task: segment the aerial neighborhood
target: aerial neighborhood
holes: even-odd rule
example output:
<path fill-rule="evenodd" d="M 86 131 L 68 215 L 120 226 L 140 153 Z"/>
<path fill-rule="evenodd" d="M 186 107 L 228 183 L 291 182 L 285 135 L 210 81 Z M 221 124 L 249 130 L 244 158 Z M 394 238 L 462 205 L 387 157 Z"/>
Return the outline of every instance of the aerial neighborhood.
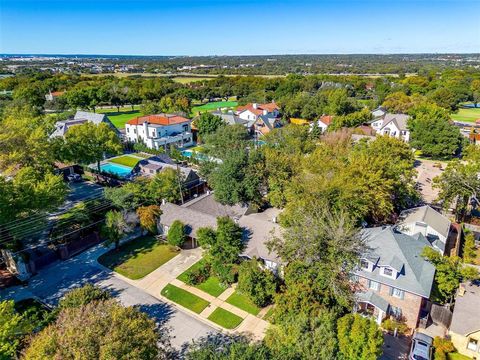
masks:
<path fill-rule="evenodd" d="M 167 60 L 183 71 L 201 69 L 204 78 L 165 73 L 169 76 L 92 76 L 75 60 L 61 74 L 44 67 L 48 59 L 32 60 L 31 72 L 16 73 L 0 78 L 0 89 L 6 91 L 0 103 L 0 308 L 0 359 L 277 359 L 386 360 L 480 359 L 480 225 L 479 198 L 480 151 L 474 136 L 479 125 L 468 114 L 480 117 L 480 72 L 468 63 L 427 72 L 438 60 L 416 59 L 417 67 L 406 77 L 400 57 L 390 64 L 391 73 L 370 75 L 368 67 L 377 60 L 353 56 L 344 58 L 359 74 L 307 73 L 276 76 L 272 69 L 295 69 L 288 57 L 264 62 L 263 71 L 272 71 L 271 76 L 259 76 L 237 58 L 224 58 L 241 76 L 220 76 L 206 58 L 195 64 L 181 57 Z M 141 58 L 124 60 L 129 72 L 147 66 L 172 66 L 159 59 L 144 65 Z M 0 68 L 5 73 L 20 60 L 15 57 L 3 59 Z M 299 58 L 327 68 L 331 64 L 322 57 L 305 59 Z"/>

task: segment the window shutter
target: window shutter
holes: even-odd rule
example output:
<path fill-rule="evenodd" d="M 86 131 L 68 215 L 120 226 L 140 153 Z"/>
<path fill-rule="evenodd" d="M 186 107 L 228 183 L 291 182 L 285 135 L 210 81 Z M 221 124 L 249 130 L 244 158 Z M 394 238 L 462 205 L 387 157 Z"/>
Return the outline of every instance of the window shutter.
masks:
<path fill-rule="evenodd" d="M 371 279 L 370 281 L 368 278 L 367 283 L 368 288 L 371 288 Z"/>
<path fill-rule="evenodd" d="M 402 290 L 401 289 L 400 295 L 400 299 L 402 299 L 403 301 L 404 297 L 404 293 L 406 293 Z"/>
<path fill-rule="evenodd" d="M 395 288 L 391 287 L 389 289 L 389 295 L 392 296 L 393 294 L 394 289 Z"/>

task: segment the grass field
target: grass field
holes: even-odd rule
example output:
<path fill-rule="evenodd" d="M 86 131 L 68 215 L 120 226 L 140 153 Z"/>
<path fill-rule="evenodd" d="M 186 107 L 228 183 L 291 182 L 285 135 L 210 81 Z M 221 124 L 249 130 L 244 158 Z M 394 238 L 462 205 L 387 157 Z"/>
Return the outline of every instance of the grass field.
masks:
<path fill-rule="evenodd" d="M 238 106 L 238 102 L 234 101 L 216 101 L 218 102 L 214 102 L 206 103 L 207 104 L 192 107 L 192 113 L 196 115 L 200 112 L 211 111 L 215 110 L 218 108 L 223 108 L 228 107 L 233 108 L 237 106 Z"/>
<path fill-rule="evenodd" d="M 226 287 L 220 283 L 220 280 L 214 276 L 210 276 L 206 281 L 202 283 L 194 286 L 197 288 L 215 297 L 217 297 L 226 290 Z M 189 271 L 195 270 L 203 265 L 203 260 L 200 261 L 191 266 L 191 267 L 177 277 L 180 280 L 186 283 L 187 275 Z"/>
<path fill-rule="evenodd" d="M 164 288 L 162 289 L 161 293 L 163 296 L 176 303 L 199 314 L 209 305 L 209 302 L 201 298 L 182 289 L 170 284 L 169 284 Z"/>
<path fill-rule="evenodd" d="M 453 353 L 448 353 L 447 356 L 448 360 L 469 360 L 470 358 L 461 354 L 457 352 Z"/>
<path fill-rule="evenodd" d="M 215 309 L 212 313 L 208 318 L 210 320 L 223 327 L 227 329 L 233 329 L 237 327 L 243 320 L 242 318 L 230 312 L 219 307 L 219 308 Z"/>
<path fill-rule="evenodd" d="M 131 279 L 140 279 L 170 260 L 178 254 L 179 250 L 167 244 L 161 244 L 158 240 L 151 236 L 147 236 L 130 241 L 123 245 L 118 250 L 112 250 L 102 255 L 98 260 L 103 265 Z"/>
<path fill-rule="evenodd" d="M 475 122 L 475 120 L 480 119 L 480 107 L 478 108 L 460 108 L 457 113 L 451 114 L 451 116 L 452 120 L 456 121 L 471 122 Z"/>
<path fill-rule="evenodd" d="M 193 82 L 197 82 L 205 80 L 211 80 L 215 77 L 200 77 L 202 76 L 195 77 L 191 76 L 193 77 L 184 76 L 186 77 L 177 76 L 179 77 L 173 77 L 172 80 L 179 83 L 184 84 L 192 83 Z"/>
<path fill-rule="evenodd" d="M 115 158 L 108 159 L 109 162 L 118 164 L 130 167 L 135 167 L 136 165 L 140 160 L 139 158 L 132 156 L 127 155 L 123 155 Z"/>
<path fill-rule="evenodd" d="M 124 107 L 120 108 L 120 112 L 117 112 L 117 109 L 101 109 L 97 112 L 106 114 L 114 126 L 119 129 L 124 129 L 126 122 L 132 119 L 144 115 L 138 110 L 132 110 L 131 107 Z"/>
<path fill-rule="evenodd" d="M 234 292 L 226 301 L 226 302 L 239 308 L 251 314 L 256 316 L 260 311 L 260 308 L 255 305 L 249 298 L 244 295 L 237 292 Z"/>

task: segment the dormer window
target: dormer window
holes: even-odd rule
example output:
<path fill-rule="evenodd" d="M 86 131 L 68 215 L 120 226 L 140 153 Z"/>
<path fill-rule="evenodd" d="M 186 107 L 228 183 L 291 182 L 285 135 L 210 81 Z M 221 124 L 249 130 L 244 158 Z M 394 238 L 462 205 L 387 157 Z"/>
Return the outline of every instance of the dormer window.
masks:
<path fill-rule="evenodd" d="M 362 259 L 360 264 L 362 269 L 367 270 L 371 269 L 370 268 L 370 263 L 366 260 Z"/>

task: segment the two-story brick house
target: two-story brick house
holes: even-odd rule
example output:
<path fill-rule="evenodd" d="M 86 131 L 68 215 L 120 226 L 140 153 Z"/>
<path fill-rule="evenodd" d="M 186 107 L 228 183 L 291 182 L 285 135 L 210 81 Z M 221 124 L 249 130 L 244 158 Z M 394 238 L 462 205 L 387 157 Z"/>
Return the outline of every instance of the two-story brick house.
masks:
<path fill-rule="evenodd" d="M 354 279 L 357 284 L 355 311 L 366 316 L 373 317 L 379 325 L 386 317 L 390 316 L 400 319 L 404 319 L 410 329 L 416 328 L 421 312 L 425 307 L 430 296 L 435 272 L 435 267 L 420 255 L 424 247 L 432 245 L 420 232 L 412 236 L 396 231 L 392 226 L 364 229 L 364 235 L 368 250 L 363 256 L 359 268 L 354 273 Z"/>

